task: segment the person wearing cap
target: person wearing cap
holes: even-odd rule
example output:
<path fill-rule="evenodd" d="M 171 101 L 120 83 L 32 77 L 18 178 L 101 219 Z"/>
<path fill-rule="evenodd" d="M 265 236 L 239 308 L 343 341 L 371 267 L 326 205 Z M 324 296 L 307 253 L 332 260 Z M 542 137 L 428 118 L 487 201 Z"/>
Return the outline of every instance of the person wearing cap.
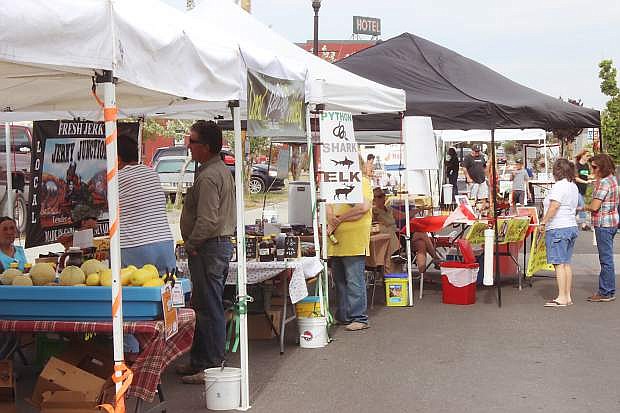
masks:
<path fill-rule="evenodd" d="M 513 182 L 512 186 L 513 204 L 526 205 L 527 201 L 526 192 L 528 185 L 529 176 L 527 172 L 523 167 L 523 163 L 522 159 L 517 159 L 515 162 L 515 168 L 511 174 L 511 178 Z"/>
<path fill-rule="evenodd" d="M 472 146 L 472 152 L 464 157 L 463 162 L 467 183 L 471 185 L 469 197 L 471 199 L 486 201 L 489 196 L 489 190 L 486 178 L 486 161 L 479 145 L 476 144 Z"/>

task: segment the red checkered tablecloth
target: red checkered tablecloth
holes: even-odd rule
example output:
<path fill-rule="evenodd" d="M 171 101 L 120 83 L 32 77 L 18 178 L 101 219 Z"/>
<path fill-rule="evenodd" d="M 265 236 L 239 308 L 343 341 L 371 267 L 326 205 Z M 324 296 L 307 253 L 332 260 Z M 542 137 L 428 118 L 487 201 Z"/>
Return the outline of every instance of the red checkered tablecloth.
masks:
<path fill-rule="evenodd" d="M 132 384 L 128 391 L 127 395 L 139 398 L 149 402 L 154 399 L 161 375 L 167 366 L 190 349 L 192 344 L 195 324 L 195 315 L 192 309 L 178 309 L 178 333 L 167 341 L 165 339 L 163 321 L 137 321 L 124 323 L 124 333 L 135 335 L 140 343 L 141 351 L 130 367 L 134 374 Z M 36 333 L 89 333 L 112 334 L 112 323 L 107 321 L 85 322 L 59 321 L 32 321 L 0 320 L 0 331 L 9 332 Z"/>

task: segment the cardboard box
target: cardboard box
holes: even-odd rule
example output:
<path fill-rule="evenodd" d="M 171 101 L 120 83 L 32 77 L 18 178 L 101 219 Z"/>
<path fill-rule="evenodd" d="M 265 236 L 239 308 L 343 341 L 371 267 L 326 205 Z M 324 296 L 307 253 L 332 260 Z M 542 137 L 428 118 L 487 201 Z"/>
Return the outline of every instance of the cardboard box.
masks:
<path fill-rule="evenodd" d="M 114 365 L 113 350 L 112 346 L 106 346 L 93 342 L 92 340 L 86 341 L 72 341 L 66 350 L 57 358 L 75 366 L 85 371 L 103 379 L 108 379 L 112 376 Z"/>
<path fill-rule="evenodd" d="M 248 336 L 250 340 L 270 339 L 276 336 L 271 327 L 269 320 L 270 319 L 275 327 L 277 332 L 279 333 L 281 320 L 281 310 L 268 310 L 266 315 L 264 314 L 254 314 L 248 315 Z"/>
<path fill-rule="evenodd" d="M 15 402 L 6 402 L 0 401 L 0 412 L 5 413 L 17 413 Z"/>
<path fill-rule="evenodd" d="M 42 394 L 41 409 L 41 413 L 92 413 L 100 411 L 92 400 L 87 400 L 88 398 L 86 394 L 82 392 L 70 391 L 46 391 Z"/>
<path fill-rule="evenodd" d="M 12 363 L 10 360 L 0 360 L 0 402 L 13 402 L 15 399 L 15 380 L 13 372 Z M 0 413 L 4 411 L 0 409 Z"/>
<path fill-rule="evenodd" d="M 43 395 L 45 392 L 66 391 L 75 392 L 83 394 L 83 399 L 92 403 L 92 407 L 96 405 L 106 380 L 104 380 L 79 368 L 52 356 L 39 376 L 30 401 L 36 406 L 40 407 L 43 400 Z"/>

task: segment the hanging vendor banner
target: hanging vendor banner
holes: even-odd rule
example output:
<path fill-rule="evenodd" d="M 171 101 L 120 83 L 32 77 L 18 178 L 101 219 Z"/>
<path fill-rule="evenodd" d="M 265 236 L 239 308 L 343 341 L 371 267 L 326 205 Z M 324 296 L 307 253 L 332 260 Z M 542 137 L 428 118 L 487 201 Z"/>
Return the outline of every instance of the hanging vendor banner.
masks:
<path fill-rule="evenodd" d="M 553 265 L 547 263 L 547 257 L 545 239 L 545 232 L 540 233 L 538 228 L 535 228 L 533 236 L 533 240 L 527 265 L 526 276 L 530 277 L 540 270 L 555 271 Z"/>
<path fill-rule="evenodd" d="M 304 107 L 305 97 L 305 83 L 300 80 L 291 80 L 278 78 L 250 70 L 247 74 L 248 83 L 247 88 L 247 130 L 248 136 L 254 136 L 275 137 L 279 136 L 296 137 L 305 137 L 305 111 Z"/>
<path fill-rule="evenodd" d="M 103 122 L 74 121 L 35 121 L 33 125 L 33 147 L 31 163 L 32 181 L 29 197 L 29 207 L 27 225 L 26 247 L 30 247 L 55 243 L 64 235 L 72 233 L 80 228 L 80 223 L 89 220 L 94 224 L 93 233 L 94 237 L 107 236 L 109 231 L 107 193 L 105 131 Z M 118 123 L 118 130 L 137 139 L 139 127 L 138 123 Z"/>
<path fill-rule="evenodd" d="M 362 187 L 362 176 L 359 159 L 359 149 L 355 140 L 352 113 L 337 111 L 323 111 L 320 115 L 321 167 L 322 176 L 321 183 L 321 193 L 328 203 L 344 203 L 351 204 L 363 202 Z"/>
<path fill-rule="evenodd" d="M 484 221 L 475 221 L 471 226 L 464 238 L 471 243 L 469 244 L 476 245 L 484 245 L 485 239 L 484 235 L 484 231 L 489 227 L 488 223 Z"/>

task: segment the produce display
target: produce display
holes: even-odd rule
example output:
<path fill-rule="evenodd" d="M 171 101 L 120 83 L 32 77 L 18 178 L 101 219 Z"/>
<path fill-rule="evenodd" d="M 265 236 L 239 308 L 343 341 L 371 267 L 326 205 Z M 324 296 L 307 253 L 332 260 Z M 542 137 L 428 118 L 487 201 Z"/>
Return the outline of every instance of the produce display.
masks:
<path fill-rule="evenodd" d="M 0 284 L 4 285 L 29 286 L 103 286 L 110 287 L 112 283 L 112 271 L 102 262 L 96 259 L 89 259 L 79 266 L 69 265 L 62 270 L 57 279 L 55 265 L 51 263 L 38 263 L 32 266 L 31 270 L 26 274 L 15 268 L 9 268 L 0 275 Z M 122 286 L 160 287 L 164 285 L 164 281 L 159 275 L 157 268 L 151 264 L 147 264 L 140 268 L 131 265 L 120 270 Z"/>

